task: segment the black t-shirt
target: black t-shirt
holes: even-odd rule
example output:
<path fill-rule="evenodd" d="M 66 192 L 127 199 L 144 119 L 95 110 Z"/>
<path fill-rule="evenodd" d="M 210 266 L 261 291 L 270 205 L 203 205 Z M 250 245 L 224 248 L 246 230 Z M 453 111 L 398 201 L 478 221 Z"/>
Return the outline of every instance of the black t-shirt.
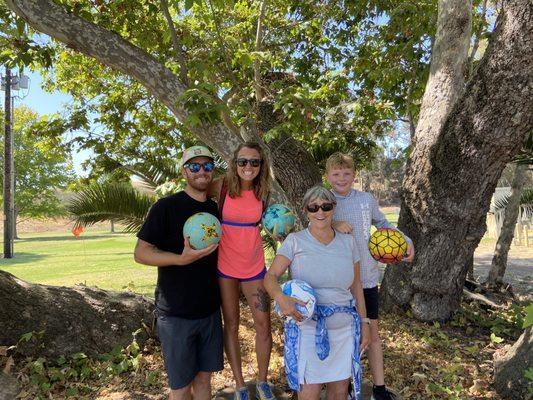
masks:
<path fill-rule="evenodd" d="M 220 307 L 220 297 L 217 274 L 217 251 L 216 251 L 188 265 L 158 267 L 158 278 L 155 294 L 158 313 L 169 316 L 175 316 L 188 319 L 199 319 L 209 316 Z M 211 200 L 201 202 L 194 199 L 182 191 L 174 195 L 159 200 L 152 206 L 142 227 L 136 237 L 155 246 L 161 250 L 181 254 L 184 246 L 183 227 L 189 217 L 199 212 L 207 212 L 219 217 L 216 203 Z"/>

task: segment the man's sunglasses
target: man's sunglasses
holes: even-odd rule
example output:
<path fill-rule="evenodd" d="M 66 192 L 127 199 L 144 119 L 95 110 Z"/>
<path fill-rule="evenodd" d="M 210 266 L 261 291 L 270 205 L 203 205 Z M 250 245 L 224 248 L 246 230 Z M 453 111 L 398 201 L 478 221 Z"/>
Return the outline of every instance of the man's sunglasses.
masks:
<path fill-rule="evenodd" d="M 261 159 L 251 159 L 239 158 L 236 160 L 236 164 L 240 167 L 245 167 L 248 163 L 253 167 L 258 167 L 261 165 L 262 161 Z"/>
<path fill-rule="evenodd" d="M 189 169 L 191 172 L 195 173 L 199 172 L 201 168 L 203 168 L 205 172 L 211 172 L 214 170 L 215 166 L 214 162 L 210 161 L 203 163 L 193 162 L 184 164 L 184 167 Z"/>
<path fill-rule="evenodd" d="M 325 212 L 327 212 L 333 210 L 334 206 L 334 204 L 332 203 L 324 203 L 320 205 L 314 204 L 310 204 L 306 206 L 307 211 L 311 213 L 315 213 L 318 212 L 319 209 L 321 209 Z"/>

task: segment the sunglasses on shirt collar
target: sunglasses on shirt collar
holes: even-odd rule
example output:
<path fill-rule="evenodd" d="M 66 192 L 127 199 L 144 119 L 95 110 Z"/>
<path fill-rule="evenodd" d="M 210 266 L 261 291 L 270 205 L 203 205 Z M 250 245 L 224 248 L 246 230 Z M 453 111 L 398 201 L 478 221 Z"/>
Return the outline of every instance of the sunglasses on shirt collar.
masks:
<path fill-rule="evenodd" d="M 314 204 L 310 204 L 306 206 L 307 211 L 311 213 L 315 213 L 318 212 L 319 209 L 321 209 L 325 212 L 327 212 L 333 210 L 335 204 L 331 203 L 324 203 L 320 205 Z"/>
<path fill-rule="evenodd" d="M 183 165 L 184 168 L 188 168 L 191 172 L 195 173 L 199 172 L 201 168 L 203 168 L 205 172 L 212 172 L 214 169 L 215 165 L 213 161 L 207 161 L 209 162 L 201 163 L 195 162 L 187 163 Z"/>

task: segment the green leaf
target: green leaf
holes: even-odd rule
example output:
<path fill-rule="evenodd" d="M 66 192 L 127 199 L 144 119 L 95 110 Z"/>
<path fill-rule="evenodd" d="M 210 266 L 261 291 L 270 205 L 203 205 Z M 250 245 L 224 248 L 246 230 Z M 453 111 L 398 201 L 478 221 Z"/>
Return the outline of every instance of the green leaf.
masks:
<path fill-rule="evenodd" d="M 524 375 L 529 381 L 533 381 L 533 367 L 529 367 L 524 373 Z"/>
<path fill-rule="evenodd" d="M 30 341 L 33 336 L 33 332 L 29 332 L 22 335 L 21 334 L 20 341 L 22 342 L 26 342 Z"/>
<path fill-rule="evenodd" d="M 17 32 L 20 37 L 22 37 L 24 36 L 26 23 L 25 22 L 22 18 L 16 18 L 16 24 Z"/>
<path fill-rule="evenodd" d="M 532 325 L 533 325 L 533 303 L 532 303 L 525 307 L 525 311 L 526 315 L 523 322 L 523 328 L 527 328 Z"/>
<path fill-rule="evenodd" d="M 185 2 L 184 7 L 186 11 L 190 10 L 192 7 L 196 2 L 196 0 L 185 0 Z"/>
<path fill-rule="evenodd" d="M 494 333 L 491 333 L 490 338 L 491 342 L 498 344 L 503 342 L 504 340 L 504 339 L 498 336 Z"/>

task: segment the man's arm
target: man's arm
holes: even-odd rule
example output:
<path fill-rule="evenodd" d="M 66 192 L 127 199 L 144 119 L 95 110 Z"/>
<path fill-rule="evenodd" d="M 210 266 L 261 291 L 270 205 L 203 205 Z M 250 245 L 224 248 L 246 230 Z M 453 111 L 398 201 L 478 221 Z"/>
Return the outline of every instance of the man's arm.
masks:
<path fill-rule="evenodd" d="M 182 254 L 177 254 L 159 249 L 155 246 L 141 239 L 138 239 L 134 252 L 134 259 L 137 263 L 154 266 L 162 267 L 176 265 L 187 265 L 215 251 L 218 245 L 211 245 L 205 249 L 199 250 L 192 249 L 190 245 L 189 240 L 185 237 L 184 244 L 184 248 Z"/>

